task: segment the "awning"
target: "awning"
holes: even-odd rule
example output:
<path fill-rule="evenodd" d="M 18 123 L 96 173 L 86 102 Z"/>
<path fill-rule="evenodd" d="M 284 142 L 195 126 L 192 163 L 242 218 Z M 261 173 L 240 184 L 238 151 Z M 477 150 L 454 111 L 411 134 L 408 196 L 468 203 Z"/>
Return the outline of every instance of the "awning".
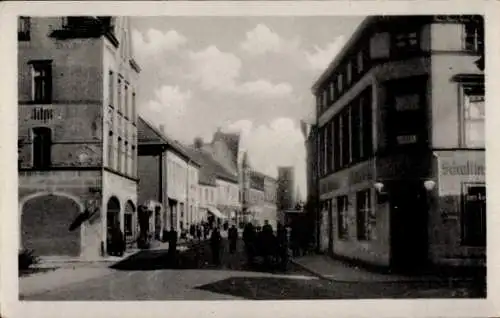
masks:
<path fill-rule="evenodd" d="M 212 206 L 207 206 L 208 213 L 209 212 L 211 213 L 218 218 L 219 218 L 223 219 L 228 218 L 222 214 L 218 209 Z"/>

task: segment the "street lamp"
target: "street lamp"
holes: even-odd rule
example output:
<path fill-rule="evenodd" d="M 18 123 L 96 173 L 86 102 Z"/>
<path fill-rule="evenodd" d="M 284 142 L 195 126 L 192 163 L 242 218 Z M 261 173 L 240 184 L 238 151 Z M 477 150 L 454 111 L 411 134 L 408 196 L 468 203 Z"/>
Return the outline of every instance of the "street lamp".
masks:
<path fill-rule="evenodd" d="M 382 204 L 386 202 L 387 198 L 387 194 L 384 190 L 385 184 L 379 181 L 375 183 L 374 184 L 374 188 L 376 189 L 377 193 L 377 202 L 380 204 Z"/>
<path fill-rule="evenodd" d="M 436 183 L 434 182 L 436 181 L 431 180 L 427 180 L 425 181 L 424 182 L 424 186 L 426 190 L 430 192 L 431 191 L 434 189 Z"/>

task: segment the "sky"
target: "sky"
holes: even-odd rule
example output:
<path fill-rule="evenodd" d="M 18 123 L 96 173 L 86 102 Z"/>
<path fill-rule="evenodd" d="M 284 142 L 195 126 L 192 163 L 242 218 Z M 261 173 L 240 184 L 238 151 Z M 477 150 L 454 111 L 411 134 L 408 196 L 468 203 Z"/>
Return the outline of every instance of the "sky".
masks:
<path fill-rule="evenodd" d="M 201 137 L 208 143 L 216 129 L 241 133 L 240 149 L 248 151 L 250 163 L 255 170 L 276 177 L 278 166 L 294 166 L 297 184 L 302 195 L 306 196 L 306 154 L 299 120 L 313 122 L 315 117 L 314 102 L 311 87 L 342 47 L 363 18 L 359 16 L 345 17 L 167 17 L 135 17 L 132 21 L 132 35 L 134 55 L 142 69 L 138 86 L 138 101 L 139 114 L 155 125 L 164 125 L 166 133 L 171 137 L 187 144 L 192 144 L 194 137 Z"/>

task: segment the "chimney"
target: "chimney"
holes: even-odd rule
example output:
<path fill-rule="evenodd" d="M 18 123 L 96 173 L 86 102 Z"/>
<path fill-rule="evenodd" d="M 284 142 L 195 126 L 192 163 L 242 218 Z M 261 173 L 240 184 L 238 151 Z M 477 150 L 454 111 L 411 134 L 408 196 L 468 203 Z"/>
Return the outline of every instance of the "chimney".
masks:
<path fill-rule="evenodd" d="M 160 131 L 164 134 L 165 134 L 165 125 L 161 124 L 159 126 Z"/>
<path fill-rule="evenodd" d="M 194 145 L 195 149 L 201 149 L 203 145 L 203 139 L 199 137 L 198 137 L 194 139 Z"/>

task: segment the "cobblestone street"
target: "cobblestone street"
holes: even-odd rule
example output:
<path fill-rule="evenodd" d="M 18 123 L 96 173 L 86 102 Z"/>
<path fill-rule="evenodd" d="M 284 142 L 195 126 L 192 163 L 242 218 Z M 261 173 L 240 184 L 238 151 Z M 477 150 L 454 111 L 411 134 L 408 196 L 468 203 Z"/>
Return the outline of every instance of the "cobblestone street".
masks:
<path fill-rule="evenodd" d="M 271 299 L 338 299 L 373 298 L 408 298 L 429 297 L 434 298 L 465 297 L 460 291 L 469 288 L 468 283 L 459 282 L 452 286 L 437 282 L 396 283 L 392 282 L 337 282 L 320 279 L 312 276 L 298 266 L 291 264 L 287 273 L 266 271 L 257 268 L 247 270 L 241 244 L 237 254 L 231 255 L 225 250 L 223 254 L 221 267 L 212 265 L 210 251 L 206 242 L 197 247 L 179 254 L 177 267 L 169 264 L 166 258 L 166 250 L 143 251 L 115 265 L 112 269 L 104 271 L 103 277 L 94 277 L 62 287 L 39 293 L 20 297 L 25 300 L 213 300 L 236 299 L 266 300 Z"/>

